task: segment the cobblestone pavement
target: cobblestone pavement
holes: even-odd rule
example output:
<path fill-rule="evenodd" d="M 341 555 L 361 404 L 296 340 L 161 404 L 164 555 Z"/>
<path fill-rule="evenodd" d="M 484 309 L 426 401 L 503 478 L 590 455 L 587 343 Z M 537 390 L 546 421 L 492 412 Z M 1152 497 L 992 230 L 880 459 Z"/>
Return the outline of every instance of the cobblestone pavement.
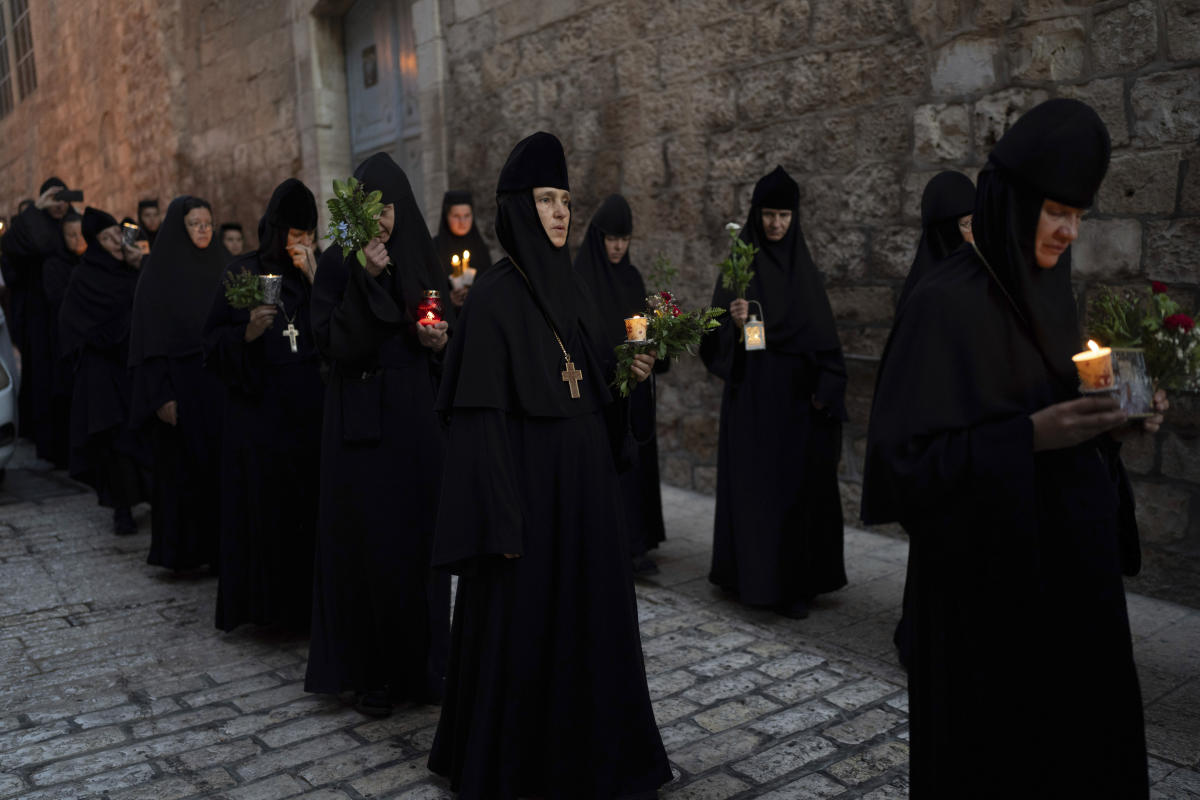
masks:
<path fill-rule="evenodd" d="M 451 797 L 444 783 L 424 767 L 439 710 L 408 708 L 385 720 L 367 720 L 335 698 L 306 695 L 302 688 L 306 641 L 249 628 L 225 635 L 213 628 L 215 579 L 205 575 L 177 577 L 144 563 L 148 540 L 146 512 L 138 514 L 142 533 L 123 539 L 110 534 L 110 515 L 62 477 L 15 471 L 0 501 L 0 797 L 175 800 L 204 796 L 238 800 Z M 659 553 L 663 574 L 638 586 L 649 686 L 677 780 L 662 791 L 663 798 L 866 798 L 878 800 L 907 797 L 907 706 L 903 675 L 895 664 L 890 642 L 902 585 L 906 543 L 850 529 L 845 543 L 851 587 L 819 600 L 810 620 L 792 621 L 732 604 L 705 581 L 713 499 L 668 487 L 663 491 L 669 538 Z M 1157 799 L 1200 796 L 1200 611 L 1131 595 Z"/>

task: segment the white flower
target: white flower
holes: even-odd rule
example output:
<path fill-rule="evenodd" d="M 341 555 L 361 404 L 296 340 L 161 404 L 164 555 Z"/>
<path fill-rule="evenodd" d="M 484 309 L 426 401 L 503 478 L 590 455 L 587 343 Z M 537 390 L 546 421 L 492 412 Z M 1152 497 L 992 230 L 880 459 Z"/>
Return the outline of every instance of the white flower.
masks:
<path fill-rule="evenodd" d="M 741 225 L 735 222 L 728 222 L 725 227 L 726 230 L 732 232 L 739 231 L 742 227 Z"/>

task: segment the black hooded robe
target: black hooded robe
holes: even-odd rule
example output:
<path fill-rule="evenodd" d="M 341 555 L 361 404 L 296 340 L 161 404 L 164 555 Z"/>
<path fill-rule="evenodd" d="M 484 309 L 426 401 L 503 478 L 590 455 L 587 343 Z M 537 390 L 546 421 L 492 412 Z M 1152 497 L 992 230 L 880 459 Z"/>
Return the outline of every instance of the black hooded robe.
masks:
<path fill-rule="evenodd" d="M 612 356 L 582 283 L 575 277 L 565 248 L 554 249 L 541 226 L 529 188 L 536 186 L 567 187 L 562 147 L 550 134 L 535 134 L 517 147 L 501 175 L 497 232 L 509 255 L 520 260 L 529 282 L 509 257 L 484 274 L 467 300 L 449 351 L 438 409 L 449 416 L 449 444 L 434 563 L 459 575 L 445 702 L 429 762 L 432 771 L 447 776 L 460 798 L 508 799 L 534 796 L 552 800 L 650 798 L 672 778 L 646 688 L 624 514 L 613 500 L 620 492 L 613 456 L 614 430 L 624 433 L 624 421 L 610 425 Z M 575 399 L 562 379 L 564 347 L 583 376 Z"/>
<path fill-rule="evenodd" d="M 901 521 L 911 538 L 904 607 L 913 640 L 909 666 L 912 798 L 959 797 L 965 786 L 985 800 L 1023 796 L 1139 799 L 1149 795 L 1141 701 L 1121 576 L 1136 573 L 1140 560 L 1131 491 L 1114 443 L 1107 435 L 1073 447 L 1034 452 L 1031 413 L 1078 395 L 1071 353 L 1080 348 L 1068 249 L 1050 270 L 1033 263 L 1034 232 L 1044 196 L 1080 208 L 1088 207 L 1108 164 L 1109 138 L 1096 113 L 1078 101 L 1053 100 L 1027 113 L 999 142 L 980 178 L 973 224 L 978 250 L 963 247 L 930 269 L 900 310 L 872 412 L 864 482 L 863 519 L 869 523 Z"/>
<path fill-rule="evenodd" d="M 202 251 L 191 242 L 184 223 L 185 205 L 198 201 L 182 195 L 171 202 L 157 236 L 154 253 L 143 259 L 133 310 L 129 365 L 133 373 L 131 424 L 146 429 L 152 444 L 154 469 L 150 564 L 181 571 L 216 563 L 219 519 L 219 465 L 222 410 L 226 391 L 216 375 L 204 368 L 204 323 L 216 296 L 227 257 L 216 237 Z M 178 425 L 172 426 L 157 417 L 158 408 L 172 399 L 177 402 Z"/>
<path fill-rule="evenodd" d="M 117 224 L 112 216 L 90 208 L 85 211 L 83 226 L 88 249 L 73 271 L 61 302 L 59 321 L 62 360 L 71 370 L 73 395 L 70 420 L 70 476 L 93 487 L 102 506 L 124 510 L 151 498 L 150 451 L 142 433 L 130 427 L 131 379 L 127 366 L 131 315 L 139 270 L 113 258 L 96 240 L 97 232 Z"/>
<path fill-rule="evenodd" d="M 311 192 L 301 182 L 290 178 L 276 189 L 265 213 L 266 234 L 259 248 L 232 261 L 225 273 L 282 274 L 281 308 L 272 326 L 251 343 L 244 339 L 251 310 L 231 308 L 223 290 L 218 292 L 205 327 L 206 366 L 220 377 L 227 390 L 221 444 L 219 575 L 215 626 L 227 632 L 244 623 L 307 629 L 312 615 L 312 576 L 319 495 L 320 443 L 324 388 L 310 320 L 311 288 L 307 278 L 294 266 L 285 249 L 288 228 L 311 230 L 317 226 L 317 208 Z M 289 320 L 298 331 L 297 353 L 293 353 L 286 332 Z"/>
<path fill-rule="evenodd" d="M 50 349 L 54 359 L 51 375 L 51 407 L 49 411 L 50 422 L 48 429 L 49 441 L 46 447 L 47 459 L 58 465 L 68 464 L 70 452 L 71 425 L 72 369 L 69 360 L 63 358 L 65 353 L 60 343 L 60 310 L 72 273 L 81 260 L 80 256 L 68 250 L 60 234 L 60 244 L 56 252 L 44 261 L 42 277 L 51 338 Z"/>
<path fill-rule="evenodd" d="M 418 342 L 415 311 L 424 289 L 445 290 L 445 274 L 436 268 L 432 244 L 405 174 L 387 155 L 376 154 L 359 166 L 354 176 L 395 206 L 395 227 L 386 245 L 394 266 L 372 278 L 353 255 L 334 245 L 321 257 L 312 296 L 312 328 L 318 349 L 331 364 L 325 401 L 321 448 L 320 501 L 314 581 L 312 631 L 305 690 L 320 693 L 390 691 L 393 700 L 436 701 L 442 697 L 449 632 L 449 578 L 430 569 L 431 551 L 442 472 L 444 439 L 434 411 L 440 357 Z"/>
<path fill-rule="evenodd" d="M 739 330 L 725 313 L 720 328 L 704 337 L 700 354 L 710 372 L 724 380 L 718 451 L 718 479 L 711 582 L 736 593 L 744 604 L 782 607 L 844 586 L 843 521 L 837 473 L 847 377 L 828 299 L 807 249 L 798 217 L 798 186 L 780 168 L 759 181 L 742 236 L 762 248 L 754 260 L 747 298 L 761 302 L 766 324 L 766 350 L 746 351 Z M 767 243 L 761 220 L 762 207 L 793 209 L 792 225 L 781 242 Z M 717 282 L 712 305 L 727 308 L 734 297 Z"/>
<path fill-rule="evenodd" d="M 627 202 L 619 195 L 612 195 L 604 201 L 589 225 L 584 243 L 576 257 L 574 267 L 591 291 L 604 325 L 609 345 L 615 347 L 625 340 L 624 319 L 636 313 L 646 314 L 646 288 L 640 272 L 631 262 L 628 251 L 617 265 L 609 261 L 604 243 L 604 235 L 629 236 L 632 232 L 632 214 Z M 621 493 L 629 528 L 631 553 L 637 557 L 658 546 L 665 538 L 659 473 L 656 419 L 656 378 L 653 374 L 649 379 L 637 385 L 629 399 L 629 419 L 632 442 L 636 450 L 631 459 L 631 466 L 620 473 Z M 657 375 L 669 370 L 670 361 L 659 360 L 653 369 Z"/>
<path fill-rule="evenodd" d="M 476 271 L 477 278 L 492 265 L 490 253 L 474 219 L 471 228 L 465 236 L 456 236 L 450 231 L 447 216 L 451 207 L 455 205 L 471 205 L 474 214 L 475 208 L 471 193 L 466 191 L 448 191 L 444 195 L 438 231 L 433 240 L 439 266 L 449 275 L 452 270 L 452 255 L 461 255 L 464 250 L 471 253 L 470 264 Z"/>

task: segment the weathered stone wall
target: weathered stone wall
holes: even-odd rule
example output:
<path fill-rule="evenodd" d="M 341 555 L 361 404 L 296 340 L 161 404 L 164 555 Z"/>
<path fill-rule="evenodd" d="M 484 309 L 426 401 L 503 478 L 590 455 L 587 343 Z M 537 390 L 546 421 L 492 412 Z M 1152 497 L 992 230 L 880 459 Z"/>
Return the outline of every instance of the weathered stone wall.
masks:
<path fill-rule="evenodd" d="M 1081 295 L 1100 283 L 1137 284 L 1153 278 L 1169 281 L 1195 307 L 1200 225 L 1200 7 L 1192 0 L 1126 0 L 1072 5 L 1054 0 L 857 0 L 696 0 L 584 2 L 440 0 L 449 60 L 446 102 L 451 185 L 472 188 L 486 209 L 499 167 L 517 139 L 538 128 L 556 132 L 567 145 L 576 215 L 572 241 L 578 242 L 600 198 L 615 190 L 627 195 L 635 214 L 634 260 L 644 267 L 661 251 L 683 269 L 676 291 L 692 305 L 708 300 L 725 247 L 724 222 L 744 219 L 753 182 L 778 162 L 804 187 L 801 219 L 818 267 L 824 271 L 851 370 L 850 409 L 842 476 L 848 521 L 857 520 L 861 460 L 875 364 L 889 329 L 895 298 L 916 247 L 920 194 L 929 176 L 948 167 L 975 174 L 999 135 L 1028 107 L 1051 96 L 1079 97 L 1095 106 L 1110 128 L 1115 147 L 1112 168 L 1074 256 Z M 1151 554 L 1180 550 L 1200 554 L 1200 423 L 1194 398 L 1178 398 L 1168 426 L 1157 438 L 1139 443 L 1129 457 Z M 679 365 L 659 384 L 660 441 L 665 479 L 675 484 L 712 491 L 720 385 L 693 361 Z"/>

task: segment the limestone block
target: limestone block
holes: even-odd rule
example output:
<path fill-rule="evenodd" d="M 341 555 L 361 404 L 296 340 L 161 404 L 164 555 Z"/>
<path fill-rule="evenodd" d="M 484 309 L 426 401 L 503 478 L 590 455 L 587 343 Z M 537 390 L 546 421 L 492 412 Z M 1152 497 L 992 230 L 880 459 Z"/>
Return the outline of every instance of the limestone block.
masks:
<path fill-rule="evenodd" d="M 1200 136 L 1200 68 L 1165 72 L 1139 78 L 1134 82 L 1130 95 L 1134 116 L 1134 131 L 1136 143 L 1145 146 L 1167 143 L 1194 143 Z"/>
<path fill-rule="evenodd" d="M 847 222 L 860 222 L 873 219 L 889 219 L 897 216 L 900 209 L 900 180 L 898 167 L 891 164 L 864 164 L 847 174 L 842 181 L 845 204 L 842 219 Z"/>
<path fill-rule="evenodd" d="M 1068 85 L 1059 87 L 1060 96 L 1081 100 L 1095 109 L 1107 127 L 1114 147 L 1119 147 L 1129 143 L 1129 127 L 1126 116 L 1124 94 L 1124 78 L 1110 78 L 1092 81 L 1082 85 Z"/>
<path fill-rule="evenodd" d="M 909 122 L 913 114 L 911 103 L 902 101 L 891 104 L 877 107 L 864 111 L 857 116 L 855 140 L 857 144 L 857 157 L 861 160 L 904 160 L 911 151 L 913 135 Z"/>
<path fill-rule="evenodd" d="M 791 61 L 780 61 L 760 65 L 737 72 L 737 114 L 747 122 L 768 120 L 789 112 L 795 113 L 809 108 L 812 103 L 820 104 L 824 99 L 805 101 L 809 99 L 804 85 L 799 82 L 793 83 L 793 70 Z M 821 87 L 822 92 L 826 91 L 826 87 Z"/>
<path fill-rule="evenodd" d="M 455 25 L 483 13 L 483 8 L 484 4 L 483 0 L 453 0 L 452 6 L 454 15 L 453 20 Z"/>
<path fill-rule="evenodd" d="M 1164 4 L 1166 12 L 1166 27 L 1169 57 L 1173 60 L 1178 61 L 1200 59 L 1200 0 L 1168 0 Z"/>
<path fill-rule="evenodd" d="M 1174 211 L 1179 172 L 1180 154 L 1178 150 L 1122 154 L 1113 157 L 1098 196 L 1098 206 L 1107 214 L 1165 214 Z"/>
<path fill-rule="evenodd" d="M 1023 80 L 1043 80 L 1060 81 L 1076 79 L 1082 76 L 1085 52 L 1085 34 L 1082 20 L 1077 17 L 1067 17 L 1028 24 L 1018 29 L 1010 40 L 1008 48 L 1008 63 L 1011 77 Z"/>
<path fill-rule="evenodd" d="M 902 280 L 907 276 L 916 253 L 921 234 L 920 226 L 890 226 L 876 229 L 872 234 L 869 265 L 872 276 Z M 894 300 L 888 312 L 888 318 L 894 309 Z"/>
<path fill-rule="evenodd" d="M 736 181 L 750 178 L 757 179 L 757 173 L 763 161 L 760 142 L 754 137 L 742 138 L 719 133 L 708 136 L 709 176 L 714 180 Z"/>
<path fill-rule="evenodd" d="M 701 30 L 689 25 L 682 28 L 669 37 L 659 40 L 658 45 L 661 77 L 665 81 L 677 80 L 702 70 L 708 64 L 707 38 Z"/>
<path fill-rule="evenodd" d="M 1142 232 L 1141 223 L 1133 219 L 1085 219 L 1081 224 L 1078 238 L 1072 246 L 1071 266 L 1074 276 L 1108 280 L 1132 277 L 1141 274 Z"/>
<path fill-rule="evenodd" d="M 708 179 L 709 155 L 705 140 L 702 136 L 695 134 L 685 134 L 666 139 L 664 155 L 669 183 L 673 186 L 695 186 L 703 184 Z"/>
<path fill-rule="evenodd" d="M 809 0 L 780 0 L 769 5 L 769 7 L 753 15 L 756 24 L 755 51 L 758 55 L 766 55 L 783 51 L 789 51 L 808 43 L 811 6 Z"/>
<path fill-rule="evenodd" d="M 659 54 L 657 48 L 649 42 L 635 40 L 627 47 L 616 54 L 615 61 L 617 76 L 617 93 L 623 93 L 644 90 L 651 96 L 658 87 Z"/>
<path fill-rule="evenodd" d="M 818 2 L 813 13 L 813 39 L 816 44 L 831 44 L 839 42 L 859 43 L 865 39 L 892 35 L 901 28 L 906 16 L 905 3 L 900 0 L 859 0 L 853 3 L 831 2 Z"/>
<path fill-rule="evenodd" d="M 1133 484 L 1136 508 L 1135 512 L 1140 534 L 1144 543 L 1167 544 L 1178 543 L 1187 538 L 1189 525 L 1189 508 L 1197 504 L 1197 492 L 1184 486 L 1137 480 Z"/>
<path fill-rule="evenodd" d="M 997 61 L 1000 54 L 1000 41 L 993 38 L 961 37 L 936 50 L 934 54 L 933 70 L 930 79 L 934 96 L 951 96 L 976 92 L 992 88 L 997 80 Z"/>
<path fill-rule="evenodd" d="M 689 86 L 689 95 L 696 124 L 702 130 L 726 129 L 734 125 L 737 117 L 737 96 L 740 92 L 740 87 L 734 76 L 726 73 L 712 73 L 694 80 Z"/>
<path fill-rule="evenodd" d="M 874 47 L 866 48 L 859 53 L 861 66 L 861 90 L 842 96 L 849 102 L 875 102 L 881 100 L 894 100 L 898 98 L 924 96 L 927 91 L 930 67 L 928 51 L 916 37 L 907 36 L 902 39 Z"/>
<path fill-rule="evenodd" d="M 1185 175 L 1180 194 L 1180 212 L 1184 214 L 1200 214 L 1200 148 L 1195 148 L 1185 154 Z"/>
<path fill-rule="evenodd" d="M 451 55 L 450 59 L 452 63 L 472 54 L 487 50 L 496 43 L 496 28 L 494 22 L 494 15 L 490 12 L 486 11 L 466 20 L 461 20 L 443 28 L 448 51 Z"/>
<path fill-rule="evenodd" d="M 481 70 L 482 84 L 484 91 L 490 93 L 498 91 L 509 84 L 517 75 L 519 60 L 519 46 L 515 43 L 502 43 L 483 51 L 481 62 Z"/>
<path fill-rule="evenodd" d="M 1047 91 L 1015 88 L 996 92 L 976 101 L 974 107 L 975 149 L 977 158 L 984 159 L 1002 135 L 1026 111 L 1048 98 Z"/>
<path fill-rule="evenodd" d="M 950 105 L 939 104 L 918 106 L 913 113 L 913 154 L 915 162 L 940 163 L 962 161 L 968 157 L 970 146 L 970 117 L 967 105 L 957 104 Z"/>
<path fill-rule="evenodd" d="M 909 19 L 917 33 L 927 44 L 934 44 L 941 40 L 944 36 L 957 30 L 968 21 L 969 10 L 963 0 L 913 0 L 909 14 Z"/>
<path fill-rule="evenodd" d="M 824 117 L 819 123 L 822 134 L 822 152 L 821 165 L 827 169 L 852 169 L 859 163 L 857 135 L 856 136 L 857 118 L 853 113 Z"/>
<path fill-rule="evenodd" d="M 660 458 L 662 480 L 670 485 L 691 488 L 692 484 L 692 465 L 686 459 L 678 455 L 670 454 Z"/>
<path fill-rule="evenodd" d="M 499 102 L 503 118 L 509 122 L 518 125 L 528 124 L 528 120 L 534 113 L 537 106 L 537 87 L 531 80 L 503 87 L 499 93 Z"/>
<path fill-rule="evenodd" d="M 977 28 L 986 29 L 1004 25 L 1013 17 L 1013 0 L 980 0 L 974 3 L 974 21 Z"/>
<path fill-rule="evenodd" d="M 1145 260 L 1147 277 L 1169 283 L 1194 284 L 1197 278 L 1196 242 L 1200 242 L 1200 218 L 1192 217 L 1146 223 L 1146 249 Z"/>
<path fill-rule="evenodd" d="M 838 330 L 844 353 L 864 356 L 881 357 L 891 326 L 877 327 L 871 327 L 862 326 Z"/>
<path fill-rule="evenodd" d="M 1090 40 L 1096 70 L 1103 73 L 1132 70 L 1142 66 L 1154 60 L 1158 49 L 1158 31 L 1156 3 L 1151 0 L 1139 0 L 1095 16 Z"/>
<path fill-rule="evenodd" d="M 666 176 L 665 165 L 663 157 L 664 149 L 660 142 L 649 142 L 630 148 L 626 153 L 624 173 L 624 189 L 629 192 L 636 193 L 648 192 L 663 187 Z"/>
<path fill-rule="evenodd" d="M 1194 435 L 1186 437 L 1179 433 L 1169 432 L 1162 443 L 1162 455 L 1161 470 L 1164 477 L 1180 479 L 1195 484 L 1200 484 L 1200 437 Z"/>
<path fill-rule="evenodd" d="M 816 163 L 828 163 L 829 155 L 823 148 L 828 143 L 823 131 L 813 118 L 805 118 L 799 121 L 788 121 L 764 128 L 759 135 L 762 145 L 764 165 L 781 164 L 791 172 L 793 165 L 808 167 Z M 796 172 L 792 172 L 793 177 L 800 179 Z"/>
<path fill-rule="evenodd" d="M 835 319 L 839 324 L 852 323 L 873 323 L 890 324 L 894 310 L 894 301 L 892 288 L 883 286 L 833 286 L 826 289 Z"/>
<path fill-rule="evenodd" d="M 831 278 L 838 279 L 853 279 L 862 277 L 865 272 L 867 259 L 866 255 L 867 241 L 866 233 L 860 228 L 821 226 L 814 229 L 806 225 L 806 236 L 814 262 L 820 270 Z"/>
<path fill-rule="evenodd" d="M 1156 465 L 1157 449 L 1157 437 L 1148 435 L 1132 436 L 1124 440 L 1120 452 L 1121 460 L 1128 471 L 1133 474 L 1146 475 L 1153 473 Z"/>

